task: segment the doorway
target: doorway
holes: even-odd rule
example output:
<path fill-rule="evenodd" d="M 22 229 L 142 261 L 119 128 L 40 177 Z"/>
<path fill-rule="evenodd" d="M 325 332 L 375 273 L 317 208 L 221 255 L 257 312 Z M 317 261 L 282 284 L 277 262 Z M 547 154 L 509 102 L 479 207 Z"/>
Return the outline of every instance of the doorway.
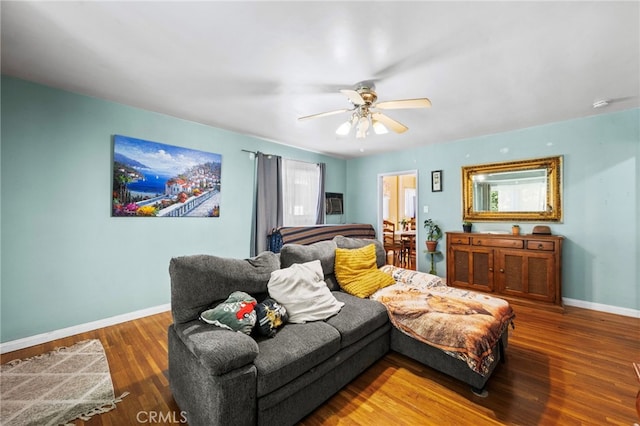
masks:
<path fill-rule="evenodd" d="M 378 175 L 378 228 L 381 241 L 383 241 L 383 221 L 393 222 L 396 232 L 396 238 L 403 247 L 402 255 L 391 258 L 388 262 L 410 269 L 418 269 L 418 257 L 416 253 L 416 236 L 415 225 L 417 221 L 418 205 L 418 170 L 383 173 Z M 408 231 L 402 236 L 402 230 L 408 228 L 412 220 L 414 228 L 413 238 Z"/>

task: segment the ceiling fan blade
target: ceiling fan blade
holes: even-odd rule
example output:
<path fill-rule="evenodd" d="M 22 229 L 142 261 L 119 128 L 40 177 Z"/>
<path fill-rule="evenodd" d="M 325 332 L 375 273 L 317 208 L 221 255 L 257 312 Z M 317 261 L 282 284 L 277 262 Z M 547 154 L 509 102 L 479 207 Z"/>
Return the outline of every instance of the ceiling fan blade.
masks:
<path fill-rule="evenodd" d="M 339 91 L 346 96 L 347 96 L 351 102 L 355 105 L 361 105 L 365 104 L 365 100 L 362 97 L 357 91 L 349 89 L 343 89 Z"/>
<path fill-rule="evenodd" d="M 376 108 L 385 109 L 398 109 L 421 108 L 427 108 L 432 106 L 431 101 L 427 98 L 419 98 L 415 99 L 411 99 L 388 101 L 384 102 L 380 102 L 375 105 Z"/>
<path fill-rule="evenodd" d="M 380 122 L 384 125 L 392 130 L 397 133 L 403 133 L 408 130 L 408 127 L 397 121 L 379 112 L 375 112 L 371 114 L 372 119 Z"/>
<path fill-rule="evenodd" d="M 301 121 L 303 120 L 312 119 L 321 117 L 333 115 L 346 112 L 352 111 L 352 109 L 339 109 L 341 110 L 337 110 L 319 113 L 301 117 L 297 119 Z"/>

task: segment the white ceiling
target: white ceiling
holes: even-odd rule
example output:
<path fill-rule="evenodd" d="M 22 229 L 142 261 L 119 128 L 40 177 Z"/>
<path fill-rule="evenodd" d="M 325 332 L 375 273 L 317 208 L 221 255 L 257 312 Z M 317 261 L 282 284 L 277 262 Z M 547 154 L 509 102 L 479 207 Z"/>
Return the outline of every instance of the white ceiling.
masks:
<path fill-rule="evenodd" d="M 483 135 L 640 106 L 640 2 L 612 2 L 124 2 L 1 2 L 2 73 L 20 78 L 326 154 L 348 158 Z M 369 135 L 365 140 L 335 136 L 335 129 L 349 117 L 348 113 L 299 122 L 297 117 L 351 106 L 338 89 L 351 88 L 359 81 L 374 79 L 380 101 L 421 97 L 430 97 L 434 107 L 427 109 L 386 111 L 388 115 L 410 127 L 406 134 Z M 591 104 L 598 99 L 612 100 L 607 108 L 594 109 Z"/>

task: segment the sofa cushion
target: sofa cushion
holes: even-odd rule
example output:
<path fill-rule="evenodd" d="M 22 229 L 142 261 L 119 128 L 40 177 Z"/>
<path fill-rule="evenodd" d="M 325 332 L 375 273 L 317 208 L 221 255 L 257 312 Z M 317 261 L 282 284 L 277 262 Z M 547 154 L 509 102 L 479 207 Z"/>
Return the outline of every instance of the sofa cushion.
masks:
<path fill-rule="evenodd" d="M 342 290 L 350 294 L 360 297 L 368 297 L 379 289 L 395 283 L 391 276 L 380 271 L 376 266 L 376 258 L 375 247 L 372 243 L 359 249 L 336 249 L 335 266 L 335 275 Z"/>
<path fill-rule="evenodd" d="M 293 244 L 285 244 L 280 251 L 281 267 L 287 268 L 294 264 L 299 264 L 308 262 L 319 259 L 321 263 L 325 281 L 330 290 L 338 290 L 339 288 L 334 273 L 334 259 L 337 246 L 334 241 L 321 241 L 309 245 Z"/>
<path fill-rule="evenodd" d="M 334 297 L 323 280 L 323 272 L 319 259 L 301 264 L 294 264 L 289 267 L 272 272 L 267 286 L 270 296 L 277 300 L 286 308 L 290 323 L 301 323 L 326 319 L 339 312 L 343 304 Z"/>
<path fill-rule="evenodd" d="M 341 336 L 341 348 L 346 347 L 358 341 L 371 333 L 378 328 L 389 322 L 388 314 L 384 305 L 374 300 L 359 298 L 343 292 L 333 292 L 336 298 L 345 304 L 342 310 L 336 315 L 327 320 L 326 323 L 337 329 Z"/>
<path fill-rule="evenodd" d="M 279 388 L 329 358 L 339 350 L 341 337 L 337 329 L 321 321 L 302 324 L 288 324 L 284 327 L 272 338 L 258 338 L 259 353 L 254 362 L 258 372 L 257 395 L 261 397 Z"/>
<path fill-rule="evenodd" d="M 270 252 L 264 252 L 250 259 L 240 259 L 224 258 L 207 255 L 194 255 L 171 258 L 169 269 L 171 281 L 171 304 L 173 319 L 176 324 L 187 322 L 198 318 L 199 314 L 217 301 L 222 301 L 235 291 L 244 291 L 254 296 L 267 291 L 267 285 L 272 271 L 279 269 L 280 265 L 279 257 L 275 254 Z"/>

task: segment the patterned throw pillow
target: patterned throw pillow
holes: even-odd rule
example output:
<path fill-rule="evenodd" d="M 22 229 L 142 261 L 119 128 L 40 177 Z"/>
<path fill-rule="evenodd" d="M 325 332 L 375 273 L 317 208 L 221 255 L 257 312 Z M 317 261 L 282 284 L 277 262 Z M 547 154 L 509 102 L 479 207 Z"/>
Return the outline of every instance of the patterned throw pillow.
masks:
<path fill-rule="evenodd" d="M 288 320 L 288 314 L 284 306 L 280 304 L 275 300 L 271 298 L 268 298 L 256 305 L 255 309 L 257 316 L 257 321 L 255 327 L 256 332 L 261 335 L 270 337 L 274 337 L 278 328 L 282 327 Z"/>
<path fill-rule="evenodd" d="M 257 301 L 247 293 L 237 291 L 232 293 L 225 301 L 216 306 L 201 313 L 200 318 L 204 322 L 218 326 L 226 329 L 243 333 L 249 335 L 256 322 L 256 313 L 254 309 Z"/>
<path fill-rule="evenodd" d="M 389 275 L 382 272 L 377 268 L 376 261 L 376 250 L 374 244 L 371 244 L 358 249 L 336 249 L 335 264 L 334 269 L 337 280 L 343 291 L 358 297 L 364 298 L 368 297 L 379 289 L 395 283 L 394 279 Z"/>
<path fill-rule="evenodd" d="M 385 273 L 393 277 L 393 278 L 398 284 L 423 290 L 438 287 L 446 286 L 446 282 L 441 277 L 423 272 L 410 270 L 392 265 L 386 265 L 379 269 Z"/>

